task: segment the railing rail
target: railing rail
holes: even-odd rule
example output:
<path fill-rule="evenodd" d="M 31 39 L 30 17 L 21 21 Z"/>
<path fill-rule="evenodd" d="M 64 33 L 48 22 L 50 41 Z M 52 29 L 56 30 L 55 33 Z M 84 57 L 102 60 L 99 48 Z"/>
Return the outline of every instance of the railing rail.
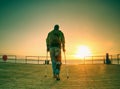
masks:
<path fill-rule="evenodd" d="M 6 62 L 19 63 L 24 63 L 28 64 L 26 63 L 37 64 L 45 64 L 45 61 L 47 57 L 45 56 L 23 56 L 25 57 L 21 59 L 15 55 L 7 55 L 8 59 Z M 100 55 L 96 56 L 85 56 L 84 59 L 65 59 L 67 60 L 67 64 L 105 64 L 105 55 Z M 110 61 L 111 59 L 111 64 L 120 64 L 120 54 L 115 54 L 117 55 L 109 55 Z M 0 55 L 0 62 L 5 62 L 2 58 L 3 55 Z M 50 65 L 51 63 L 50 57 L 49 56 L 48 58 Z M 64 64 L 64 59 L 62 59 L 62 63 Z"/>

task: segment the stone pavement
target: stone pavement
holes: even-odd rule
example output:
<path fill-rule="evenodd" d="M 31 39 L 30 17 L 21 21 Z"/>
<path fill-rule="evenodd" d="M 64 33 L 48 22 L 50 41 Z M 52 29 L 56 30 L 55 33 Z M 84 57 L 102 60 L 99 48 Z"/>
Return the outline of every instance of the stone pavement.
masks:
<path fill-rule="evenodd" d="M 46 73 L 45 68 L 46 68 L 45 65 L 24 64 L 7 63 L 0 63 L 0 89 L 120 89 L 120 65 L 113 65 L 97 64 L 91 65 L 93 64 L 79 65 L 69 65 L 67 66 L 69 77 L 69 79 L 67 79 L 66 73 L 66 69 L 65 65 L 62 65 L 61 72 L 61 80 L 59 81 L 57 81 L 53 78 L 52 77 L 51 65 L 47 65 L 47 77 L 44 77 L 45 73 Z"/>

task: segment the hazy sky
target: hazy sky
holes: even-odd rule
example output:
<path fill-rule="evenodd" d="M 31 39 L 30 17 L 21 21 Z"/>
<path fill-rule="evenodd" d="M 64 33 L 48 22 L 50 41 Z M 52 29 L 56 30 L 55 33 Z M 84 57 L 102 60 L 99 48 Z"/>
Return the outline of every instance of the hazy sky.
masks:
<path fill-rule="evenodd" d="M 45 42 L 48 32 L 52 30 L 55 24 L 59 24 L 61 29 L 64 33 L 66 40 L 66 48 L 67 54 L 74 54 L 77 49 L 80 45 L 85 45 L 89 47 L 92 52 L 92 53 L 99 54 L 105 54 L 106 52 L 113 53 L 120 53 L 120 0 L 0 0 L 0 54 L 4 54 L 25 55 L 46 55 L 46 44 Z"/>

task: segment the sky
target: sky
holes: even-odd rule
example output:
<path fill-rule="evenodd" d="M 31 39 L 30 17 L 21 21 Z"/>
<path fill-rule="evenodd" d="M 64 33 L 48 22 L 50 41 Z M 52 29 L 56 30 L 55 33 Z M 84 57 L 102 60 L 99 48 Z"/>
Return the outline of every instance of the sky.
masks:
<path fill-rule="evenodd" d="M 66 42 L 66 54 L 68 55 L 72 55 L 76 54 L 77 49 L 81 46 L 87 46 L 93 55 L 104 54 L 107 52 L 111 54 L 116 54 L 120 53 L 120 1 L 118 0 L 0 0 L 0 55 L 6 54 L 9 55 L 22 55 L 29 56 L 27 55 L 35 56 L 39 56 L 46 55 L 46 38 L 49 31 L 53 30 L 53 28 L 55 24 L 59 24 L 60 28 L 60 30 L 64 33 Z"/>

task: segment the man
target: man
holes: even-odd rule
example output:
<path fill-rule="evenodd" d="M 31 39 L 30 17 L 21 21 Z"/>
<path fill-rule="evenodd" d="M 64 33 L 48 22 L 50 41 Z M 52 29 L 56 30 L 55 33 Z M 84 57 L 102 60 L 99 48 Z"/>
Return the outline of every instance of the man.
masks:
<path fill-rule="evenodd" d="M 60 80 L 60 75 L 59 77 L 61 65 L 62 64 L 61 59 L 61 49 L 62 47 L 64 53 L 65 51 L 65 40 L 63 32 L 59 30 L 59 25 L 55 25 L 53 30 L 50 32 L 48 34 L 46 41 L 47 48 L 47 52 L 50 52 L 50 55 L 52 63 L 53 77 L 57 79 L 55 80 Z"/>

